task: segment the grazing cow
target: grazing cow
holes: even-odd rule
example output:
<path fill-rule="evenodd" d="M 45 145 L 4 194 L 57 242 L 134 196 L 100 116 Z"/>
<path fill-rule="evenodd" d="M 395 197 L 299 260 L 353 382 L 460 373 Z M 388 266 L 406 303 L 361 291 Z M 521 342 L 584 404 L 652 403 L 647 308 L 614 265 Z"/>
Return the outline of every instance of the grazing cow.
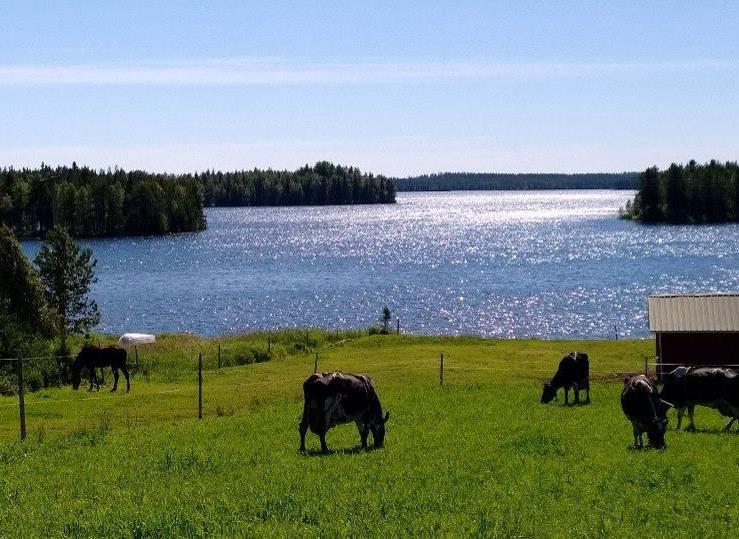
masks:
<path fill-rule="evenodd" d="M 664 386 L 661 393 L 661 398 L 677 409 L 678 416 L 677 429 L 680 429 L 683 415 L 687 409 L 689 423 L 685 430 L 695 430 L 694 419 L 694 406 L 699 405 L 715 408 L 723 415 L 730 418 L 724 429 L 728 431 L 732 425 L 739 417 L 739 374 L 734 370 L 727 368 L 693 367 L 679 367 L 662 377 Z"/>
<path fill-rule="evenodd" d="M 652 380 L 643 374 L 624 379 L 624 387 L 621 394 L 621 406 L 624 413 L 632 424 L 635 443 L 636 448 L 643 448 L 642 435 L 646 431 L 650 445 L 657 449 L 665 449 L 666 445 L 664 436 L 667 426 L 666 410 L 670 407 L 660 399 L 658 391 Z"/>
<path fill-rule="evenodd" d="M 130 392 L 130 382 L 129 373 L 127 369 L 127 353 L 125 349 L 112 346 L 102 348 L 94 345 L 85 345 L 75 359 L 72 365 L 72 386 L 75 391 L 79 388 L 81 381 L 81 370 L 87 369 L 90 384 L 89 389 L 91 392 L 95 385 L 100 386 L 95 373 L 97 368 L 111 367 L 114 377 L 114 384 L 110 392 L 116 391 L 119 378 L 119 369 L 123 372 L 127 385 L 126 392 Z"/>
<path fill-rule="evenodd" d="M 302 418 L 299 426 L 300 438 L 300 451 L 305 451 L 305 436 L 308 428 L 319 436 L 323 454 L 328 452 L 325 437 L 327 431 L 334 426 L 354 421 L 359 431 L 362 448 L 366 448 L 368 435 L 371 430 L 375 446 L 380 447 L 384 444 L 385 424 L 389 418 L 389 412 L 383 417 L 380 402 L 371 379 L 365 376 L 332 372 L 311 375 L 303 384 L 304 394 L 304 406 Z"/>
<path fill-rule="evenodd" d="M 569 390 L 572 386 L 574 390 L 575 404 L 580 404 L 579 391 L 584 389 L 586 392 L 586 403 L 590 403 L 589 384 L 589 361 L 586 353 L 572 352 L 561 359 L 558 369 L 551 381 L 544 384 L 541 402 L 545 404 L 551 402 L 556 396 L 559 389 L 564 387 L 565 391 L 565 405 L 569 404 Z"/>

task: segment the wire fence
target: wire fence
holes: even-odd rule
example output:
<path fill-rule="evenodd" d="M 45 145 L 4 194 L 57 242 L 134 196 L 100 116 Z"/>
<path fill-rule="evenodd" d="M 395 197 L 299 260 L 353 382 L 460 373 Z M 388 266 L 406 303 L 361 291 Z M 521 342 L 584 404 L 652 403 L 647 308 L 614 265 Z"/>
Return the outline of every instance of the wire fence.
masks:
<path fill-rule="evenodd" d="M 235 411 L 221 402 L 204 411 L 204 380 L 214 382 L 218 380 L 216 369 L 221 370 L 228 364 L 238 363 L 225 358 L 222 346 L 218 345 L 206 362 L 203 353 L 198 354 L 196 361 L 197 373 L 190 381 L 181 382 L 181 387 L 169 389 L 131 393 L 130 399 L 124 402 L 119 395 L 92 394 L 75 398 L 34 397 L 27 401 L 25 374 L 30 365 L 46 361 L 56 361 L 69 366 L 72 356 L 41 356 L 22 358 L 0 358 L 0 363 L 13 364 L 16 377 L 17 402 L 0 404 L 0 410 L 18 406 L 18 431 L 22 440 L 27 437 L 27 418 L 28 408 L 40 407 L 47 409 L 56 405 L 84 405 L 88 402 L 99 403 L 109 401 L 128 406 L 143 415 L 151 413 L 151 408 L 145 408 L 157 399 L 169 399 L 161 409 L 165 410 L 163 419 L 172 420 L 195 418 L 202 419 L 204 415 L 231 415 Z M 538 361 L 530 360 L 515 361 L 509 358 L 466 358 L 462 361 L 442 354 L 411 360 L 404 360 L 383 365 L 368 374 L 381 378 L 386 374 L 395 375 L 421 376 L 430 383 L 436 383 L 440 386 L 471 381 L 468 375 L 483 373 L 515 379 L 525 378 L 542 380 L 549 379 L 557 370 L 554 362 L 550 369 Z M 301 383 L 313 372 L 331 372 L 339 367 L 354 367 L 360 359 L 350 356 L 337 360 L 335 352 L 330 358 L 331 364 L 325 364 L 319 351 L 304 356 L 310 363 L 305 366 L 305 371 L 299 375 L 281 376 L 255 370 L 250 372 L 262 378 L 254 380 L 228 379 L 228 390 L 234 393 L 244 388 L 273 388 L 275 394 L 289 382 Z M 650 373 L 650 366 L 656 368 L 661 364 L 650 362 L 647 357 L 642 364 L 635 360 L 633 370 L 627 372 L 603 368 L 590 371 L 591 377 L 597 379 L 612 379 L 639 372 Z M 73 412 L 69 409 L 56 411 L 52 417 L 61 418 Z M 40 422 L 45 414 L 37 412 L 31 415 Z M 136 365 L 138 360 L 138 349 L 135 354 Z M 83 414 L 82 422 L 90 417 Z M 207 362 L 209 369 L 204 368 Z"/>
<path fill-rule="evenodd" d="M 57 355 L 55 356 L 37 356 L 33 357 L 13 358 L 0 358 L 0 362 L 13 362 L 17 361 L 21 359 L 25 362 L 36 360 L 42 360 L 57 359 L 68 360 L 73 358 L 73 356 L 67 355 Z"/>
<path fill-rule="evenodd" d="M 669 367 L 684 367 L 705 368 L 703 367 L 712 368 L 733 368 L 731 369 L 739 368 L 739 364 L 727 364 L 723 363 L 719 364 L 702 363 L 694 365 L 688 365 L 685 363 L 671 363 L 653 362 L 648 364 L 656 368 Z"/>

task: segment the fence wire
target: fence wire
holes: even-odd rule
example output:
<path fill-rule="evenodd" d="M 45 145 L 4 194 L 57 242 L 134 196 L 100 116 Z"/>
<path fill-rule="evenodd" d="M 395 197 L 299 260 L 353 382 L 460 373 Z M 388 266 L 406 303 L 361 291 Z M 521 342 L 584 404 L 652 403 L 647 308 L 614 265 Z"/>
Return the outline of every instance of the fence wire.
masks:
<path fill-rule="evenodd" d="M 233 405 L 246 409 L 250 407 L 248 394 L 238 393 L 239 389 L 252 387 L 267 388 L 274 386 L 273 394 L 284 393 L 286 384 L 295 382 L 297 388 L 314 372 L 331 372 L 338 367 L 346 367 L 355 372 L 362 372 L 361 365 L 363 358 L 348 356 L 339 361 L 334 358 L 325 365 L 319 352 L 306 354 L 305 374 L 282 376 L 277 373 L 259 372 L 260 365 L 269 365 L 269 362 L 259 362 L 242 365 L 224 366 L 228 361 L 224 356 L 226 351 L 224 347 L 217 351 L 212 348 L 208 350 L 207 358 L 202 354 L 194 360 L 198 369 L 191 380 L 171 383 L 193 384 L 195 388 L 178 388 L 140 393 L 132 391 L 128 396 L 116 395 L 94 395 L 78 398 L 40 398 L 35 394 L 26 400 L 25 389 L 21 382 L 18 386 L 18 400 L 0 404 L 0 409 L 18 407 L 21 438 L 26 436 L 26 409 L 44 408 L 58 404 L 117 401 L 125 404 L 123 409 L 140 413 L 140 406 L 146 406 L 154 399 L 173 397 L 171 409 L 153 407 L 159 419 L 202 418 L 203 400 L 209 402 L 205 415 L 230 415 L 234 413 Z M 556 371 L 556 363 L 550 368 L 545 368 L 542 363 L 530 360 L 514 361 L 502 358 L 476 359 L 474 364 L 461 364 L 453 357 L 430 356 L 426 359 L 401 360 L 368 371 L 371 376 L 382 379 L 384 374 L 407 373 L 416 378 L 422 376 L 442 385 L 454 385 L 455 381 L 462 383 L 470 382 L 468 376 L 477 373 L 508 374 L 514 377 L 546 379 L 551 377 Z M 207 382 L 218 381 L 218 378 L 208 376 L 208 371 L 214 372 L 224 368 L 241 368 L 245 378 L 228 380 L 226 390 L 213 396 L 207 393 L 203 396 L 203 373 Z M 0 358 L 0 363 L 16 363 L 19 383 L 23 380 L 22 369 L 33 366 L 39 361 L 56 361 L 61 364 L 73 359 L 68 355 L 19 358 Z M 42 428 L 45 421 L 62 423 L 70 418 L 63 413 L 47 418 L 34 412 L 28 417 Z M 80 414 L 80 421 L 83 425 L 96 417 L 89 415 L 95 411 L 76 408 L 69 415 Z M 611 377 L 626 374 L 612 370 L 597 370 L 590 373 L 592 377 Z M 642 372 L 645 367 L 661 365 L 656 363 L 635 363 L 635 372 Z M 123 389 L 120 384 L 126 379 L 119 377 L 119 392 Z M 234 398 L 229 398 L 228 390 L 232 391 Z M 294 368 L 296 364 L 292 363 L 285 367 Z M 259 394 L 254 397 L 258 400 L 264 396 Z M 219 358 L 223 366 L 217 367 Z M 207 361 L 208 370 L 202 365 Z M 148 373 L 144 379 L 149 383 Z"/>
<path fill-rule="evenodd" d="M 67 399 L 36 399 L 25 402 L 26 408 L 30 406 L 54 404 L 68 402 L 79 402 L 103 400 L 119 399 L 123 398 L 119 395 L 107 395 L 103 396 L 90 397 Z M 147 396 L 178 393 L 182 391 L 178 389 L 144 393 L 137 393 L 136 396 L 146 397 Z M 19 403 L 12 403 L 10 404 L 4 404 L 0 405 L 0 408 L 9 407 L 17 407 Z"/>

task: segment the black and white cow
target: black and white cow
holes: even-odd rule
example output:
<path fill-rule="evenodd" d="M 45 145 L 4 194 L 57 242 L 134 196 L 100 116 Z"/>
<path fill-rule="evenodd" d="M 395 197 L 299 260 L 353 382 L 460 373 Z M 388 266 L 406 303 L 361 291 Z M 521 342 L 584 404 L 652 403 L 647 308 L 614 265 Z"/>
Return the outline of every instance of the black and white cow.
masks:
<path fill-rule="evenodd" d="M 667 428 L 666 410 L 670 407 L 660 399 L 659 393 L 653 381 L 646 376 L 642 374 L 624 379 L 624 387 L 621 394 L 621 406 L 624 413 L 632 424 L 635 443 L 636 448 L 643 448 L 642 434 L 646 432 L 650 445 L 657 449 L 665 449 L 666 445 L 664 435 Z"/>
<path fill-rule="evenodd" d="M 565 392 L 565 404 L 569 404 L 569 392 L 570 388 L 574 389 L 575 404 L 580 404 L 579 391 L 586 390 L 586 403 L 590 403 L 589 384 L 589 360 L 587 354 L 578 352 L 572 352 L 561 359 L 558 369 L 551 381 L 544 384 L 541 402 L 545 404 L 550 402 L 556 397 L 557 391 L 564 386 Z"/>
<path fill-rule="evenodd" d="M 325 437 L 327 431 L 336 425 L 355 422 L 360 434 L 362 448 L 366 448 L 368 435 L 371 430 L 375 446 L 380 447 L 384 444 L 385 424 L 389 418 L 389 411 L 383 418 L 381 405 L 372 381 L 368 376 L 332 372 L 311 375 L 303 384 L 304 394 L 304 406 L 302 418 L 299 426 L 300 438 L 300 451 L 305 451 L 305 436 L 308 429 L 319 436 L 322 452 L 328 452 Z"/>
<path fill-rule="evenodd" d="M 677 429 L 680 429 L 683 415 L 687 409 L 689 423 L 685 430 L 695 430 L 694 419 L 694 407 L 698 405 L 710 407 L 717 410 L 723 415 L 730 418 L 724 430 L 729 430 L 734 422 L 739 418 L 739 375 L 735 370 L 727 368 L 695 367 L 679 367 L 663 376 L 663 388 L 661 392 L 661 398 L 677 409 L 678 414 Z"/>

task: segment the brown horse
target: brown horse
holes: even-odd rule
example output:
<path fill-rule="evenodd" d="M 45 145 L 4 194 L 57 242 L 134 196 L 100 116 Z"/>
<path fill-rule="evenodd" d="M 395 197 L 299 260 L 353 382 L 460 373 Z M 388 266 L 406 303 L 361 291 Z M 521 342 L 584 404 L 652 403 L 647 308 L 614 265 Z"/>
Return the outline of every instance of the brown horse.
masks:
<path fill-rule="evenodd" d="M 113 346 L 103 348 L 91 345 L 85 345 L 75 359 L 72 365 L 72 386 L 75 391 L 79 388 L 81 381 L 81 373 L 83 369 L 87 369 L 90 384 L 89 391 L 91 391 L 95 385 L 100 386 L 95 374 L 97 368 L 111 367 L 114 377 L 114 384 L 111 390 L 113 392 L 117 390 L 120 369 L 123 373 L 127 385 L 126 392 L 130 391 L 130 382 L 129 373 L 127 369 L 127 353 L 125 349 L 120 348 Z"/>

